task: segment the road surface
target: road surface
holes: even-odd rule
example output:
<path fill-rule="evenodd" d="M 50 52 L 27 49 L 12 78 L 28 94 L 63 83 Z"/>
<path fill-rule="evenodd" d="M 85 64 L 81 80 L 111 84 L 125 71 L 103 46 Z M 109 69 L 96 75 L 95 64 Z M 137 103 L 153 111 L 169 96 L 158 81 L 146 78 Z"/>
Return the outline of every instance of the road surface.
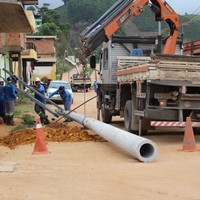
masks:
<path fill-rule="evenodd" d="M 92 142 L 70 143 L 47 143 L 48 150 L 52 153 L 35 155 L 32 155 L 34 144 L 30 145 L 21 146 L 13 151 L 6 147 L 0 146 L 0 163 L 13 162 L 16 164 L 13 172 L 0 172 L 0 178 L 1 182 L 0 193 L 0 200 L 46 200 L 89 200 L 93 199 L 98 200 L 159 200 L 195 200 L 200 199 L 200 192 L 199 188 L 200 182 L 200 174 L 198 171 L 200 168 L 200 152 L 186 152 L 180 151 L 183 143 L 183 134 L 179 134 L 171 132 L 166 134 L 151 134 L 144 136 L 155 142 L 158 146 L 159 152 L 158 159 L 151 163 L 142 163 L 127 154 L 108 142 Z M 88 116 L 96 118 L 95 101 L 94 99 L 84 107 L 80 107 L 76 111 L 80 113 L 84 113 Z M 82 92 L 74 93 L 74 100 L 73 109 L 84 101 L 84 94 Z M 92 97 L 96 94 L 92 91 L 85 95 L 86 100 Z M 5 134 L 9 127 L 1 126 L 1 134 Z M 200 139 L 199 135 L 195 135 L 197 147 L 200 147 Z M 123 123 L 117 118 L 115 123 L 122 127 Z M 74 122 L 70 122 L 69 125 L 79 125 Z"/>

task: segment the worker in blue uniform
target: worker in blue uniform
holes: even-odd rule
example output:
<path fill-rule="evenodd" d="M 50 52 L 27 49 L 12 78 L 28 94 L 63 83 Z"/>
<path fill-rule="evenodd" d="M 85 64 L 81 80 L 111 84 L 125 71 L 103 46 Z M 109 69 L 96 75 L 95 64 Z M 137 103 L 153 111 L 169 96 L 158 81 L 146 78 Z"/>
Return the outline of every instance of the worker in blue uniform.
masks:
<path fill-rule="evenodd" d="M 0 117 L 2 117 L 4 122 L 5 123 L 6 123 L 5 110 L 5 88 L 3 79 L 0 78 Z"/>
<path fill-rule="evenodd" d="M 49 99 L 50 98 L 56 94 L 60 94 L 61 99 L 63 100 L 64 107 L 66 111 L 70 111 L 71 109 L 72 99 L 72 95 L 67 89 L 66 91 L 64 86 L 60 86 L 57 90 L 49 95 Z M 65 119 L 64 122 L 71 121 L 71 120 L 69 117 Z"/>
<path fill-rule="evenodd" d="M 96 79 L 93 84 L 94 90 L 96 93 L 97 91 L 98 85 Z"/>
<path fill-rule="evenodd" d="M 8 77 L 7 79 L 7 83 L 5 87 L 5 106 L 6 110 L 5 108 L 6 114 L 4 115 L 6 115 L 5 117 L 6 125 L 15 125 L 13 118 L 14 118 L 14 113 L 16 98 L 17 92 L 16 88 L 17 88 L 16 84 L 18 80 L 16 76 L 11 76 L 13 77 Z"/>
<path fill-rule="evenodd" d="M 40 78 L 37 77 L 35 80 L 35 82 L 34 89 L 38 91 L 38 92 L 44 96 L 44 97 L 39 96 L 36 92 L 35 94 L 35 98 L 39 101 L 44 104 L 46 104 L 45 97 L 45 89 L 43 85 L 41 83 Z M 49 124 L 48 116 L 46 115 L 45 110 L 43 107 L 36 103 L 35 104 L 34 109 L 36 113 L 40 116 L 41 123 L 45 124 L 45 125 Z"/>

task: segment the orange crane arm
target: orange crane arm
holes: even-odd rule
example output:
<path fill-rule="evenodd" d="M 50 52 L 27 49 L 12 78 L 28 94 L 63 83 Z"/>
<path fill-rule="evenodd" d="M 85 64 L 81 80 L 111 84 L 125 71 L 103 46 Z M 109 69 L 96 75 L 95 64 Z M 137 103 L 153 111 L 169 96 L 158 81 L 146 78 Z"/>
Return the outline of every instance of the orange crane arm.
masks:
<path fill-rule="evenodd" d="M 164 54 L 173 54 L 175 50 L 176 42 L 178 34 L 179 22 L 178 18 L 178 14 L 172 9 L 166 1 L 160 0 L 119 0 L 100 18 L 93 24 L 89 27 L 88 27 L 79 35 L 78 39 L 83 56 L 86 57 L 90 55 L 102 42 L 107 42 L 112 35 L 122 26 L 129 20 L 131 16 L 138 16 L 143 10 L 143 6 L 149 4 L 155 13 L 155 21 L 166 21 L 170 28 L 170 33 L 163 51 Z"/>

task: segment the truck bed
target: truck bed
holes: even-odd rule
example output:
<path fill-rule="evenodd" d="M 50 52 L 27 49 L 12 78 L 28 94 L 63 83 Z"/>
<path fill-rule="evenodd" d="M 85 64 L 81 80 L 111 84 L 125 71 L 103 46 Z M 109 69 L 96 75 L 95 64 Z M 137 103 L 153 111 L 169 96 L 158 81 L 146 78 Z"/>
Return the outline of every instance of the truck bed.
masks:
<path fill-rule="evenodd" d="M 72 90 L 74 91 L 81 90 L 85 88 L 87 89 L 91 87 L 91 78 L 89 77 L 85 77 L 85 79 L 83 75 L 75 75 L 77 74 L 73 75 L 71 83 Z"/>
<path fill-rule="evenodd" d="M 166 56 L 159 56 L 143 57 L 125 56 L 116 58 L 118 59 L 117 73 L 116 73 L 118 82 L 129 82 L 137 80 L 189 80 L 196 84 L 200 84 L 200 57 L 195 57 L 179 56 L 175 56 L 170 55 Z"/>

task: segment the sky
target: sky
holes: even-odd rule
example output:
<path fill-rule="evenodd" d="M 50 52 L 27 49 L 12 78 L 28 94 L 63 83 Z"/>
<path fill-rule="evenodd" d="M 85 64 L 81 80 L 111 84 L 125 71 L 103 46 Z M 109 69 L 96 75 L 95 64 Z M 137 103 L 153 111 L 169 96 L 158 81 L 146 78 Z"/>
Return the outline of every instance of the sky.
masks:
<path fill-rule="evenodd" d="M 167 2 L 177 13 L 182 15 L 186 13 L 191 14 L 198 8 L 199 8 L 197 12 L 194 14 L 200 14 L 200 0 L 166 0 Z M 48 3 L 50 4 L 50 8 L 53 9 L 55 8 L 63 5 L 63 1 L 61 0 L 38 0 L 40 6 L 44 5 L 42 4 L 44 3 Z"/>

